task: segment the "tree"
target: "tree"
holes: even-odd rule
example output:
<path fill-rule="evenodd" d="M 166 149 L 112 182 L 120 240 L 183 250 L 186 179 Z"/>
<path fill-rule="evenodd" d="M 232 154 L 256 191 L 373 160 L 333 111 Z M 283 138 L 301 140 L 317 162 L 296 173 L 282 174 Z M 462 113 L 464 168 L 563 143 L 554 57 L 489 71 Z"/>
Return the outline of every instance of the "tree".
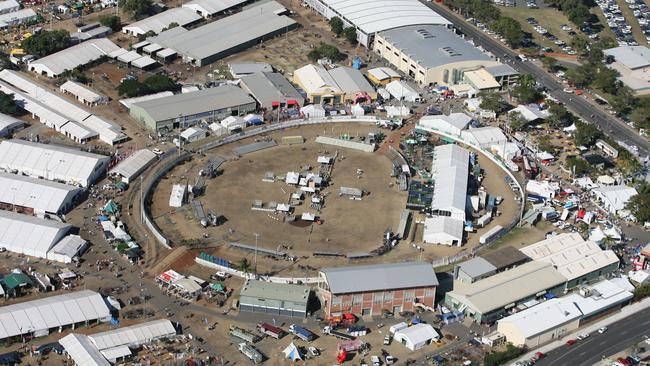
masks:
<path fill-rule="evenodd" d="M 612 94 L 616 94 L 618 89 L 618 81 L 617 79 L 619 75 L 618 71 L 611 69 L 607 67 L 601 66 L 597 74 L 593 80 L 592 85 L 595 88 L 602 90 L 607 93 Z"/>
<path fill-rule="evenodd" d="M 592 168 L 590 164 L 585 160 L 575 156 L 567 157 L 565 166 L 572 172 L 577 176 L 581 176 L 589 173 Z"/>
<path fill-rule="evenodd" d="M 120 30 L 121 30 L 122 26 L 121 25 L 121 19 L 120 17 L 116 15 L 111 15 L 113 16 L 107 16 L 100 18 L 100 23 L 105 26 L 111 28 L 112 31 L 116 32 Z"/>
<path fill-rule="evenodd" d="M 247 258 L 243 258 L 238 262 L 238 266 L 241 271 L 245 273 L 247 273 L 250 271 L 251 267 L 251 265 Z"/>
<path fill-rule="evenodd" d="M 541 94 L 537 89 L 536 82 L 533 76 L 528 74 L 521 76 L 519 80 L 518 85 L 514 87 L 512 91 L 512 95 L 521 103 L 532 103 L 537 101 L 542 98 Z"/>
<path fill-rule="evenodd" d="M 494 22 L 492 27 L 496 33 L 500 34 L 501 36 L 505 38 L 507 42 L 511 47 L 516 48 L 522 45 L 524 38 L 524 34 L 522 30 L 521 25 L 518 21 L 508 17 L 501 17 L 495 22 Z"/>
<path fill-rule="evenodd" d="M 156 36 L 156 34 L 154 31 L 150 30 L 143 34 L 141 34 L 138 36 L 138 40 L 141 42 L 147 39 L 148 38 Z"/>
<path fill-rule="evenodd" d="M 351 44 L 356 45 L 357 43 L 357 32 L 355 28 L 353 27 L 348 27 L 343 30 L 343 34 L 347 41 Z"/>
<path fill-rule="evenodd" d="M 602 137 L 602 133 L 596 126 L 592 124 L 588 124 L 580 121 L 575 121 L 576 129 L 573 134 L 574 141 L 577 146 L 586 146 L 588 147 L 594 144 L 598 139 Z"/>
<path fill-rule="evenodd" d="M 574 116 L 562 105 L 554 102 L 549 102 L 548 110 L 549 114 L 547 121 L 552 127 L 557 128 L 563 127 L 570 124 L 574 120 Z"/>
<path fill-rule="evenodd" d="M 583 36 L 576 36 L 571 39 L 570 44 L 573 49 L 580 55 L 586 55 L 589 49 L 591 43 L 589 39 Z"/>
<path fill-rule="evenodd" d="M 337 47 L 327 43 L 321 42 L 321 44 L 316 48 L 312 50 L 308 53 L 308 58 L 313 61 L 323 58 L 327 58 L 334 62 L 342 60 L 345 57 L 340 52 Z"/>
<path fill-rule="evenodd" d="M 21 43 L 21 47 L 26 51 L 31 54 L 39 57 L 43 57 L 61 50 L 67 48 L 69 44 L 69 33 L 64 30 L 51 30 L 49 31 L 44 31 L 33 35 L 25 39 Z"/>
<path fill-rule="evenodd" d="M 642 223 L 650 221 L 650 194 L 646 193 L 638 194 L 630 198 L 625 207 L 633 214 L 637 221 Z"/>
<path fill-rule="evenodd" d="M 537 145 L 537 150 L 547 152 L 552 154 L 555 152 L 555 148 L 552 144 L 549 135 L 542 135 L 538 138 Z"/>
<path fill-rule="evenodd" d="M 147 93 L 147 89 L 143 84 L 136 80 L 132 80 L 124 80 L 117 88 L 118 93 L 120 96 L 124 95 L 128 97 L 133 97 L 142 95 Z"/>
<path fill-rule="evenodd" d="M 332 17 L 329 21 L 330 28 L 332 32 L 336 34 L 338 36 L 340 36 L 343 31 L 344 27 L 343 21 L 338 17 L 336 16 Z"/>
<path fill-rule="evenodd" d="M 20 113 L 21 109 L 16 103 L 14 99 L 14 95 L 5 93 L 0 90 L 0 112 L 6 114 L 13 115 L 17 115 Z"/>
<path fill-rule="evenodd" d="M 486 92 L 480 94 L 481 100 L 479 107 L 482 109 L 492 111 L 496 113 L 501 113 L 505 109 L 506 105 L 505 101 L 499 93 L 495 92 Z"/>
<path fill-rule="evenodd" d="M 558 61 L 554 58 L 549 56 L 544 56 L 541 60 L 542 63 L 547 70 L 553 73 L 556 72 L 557 68 Z"/>
<path fill-rule="evenodd" d="M 119 7 L 124 11 L 131 14 L 135 18 L 137 19 L 147 15 L 152 4 L 152 0 L 119 0 Z"/>
<path fill-rule="evenodd" d="M 174 81 L 166 75 L 160 75 L 156 74 L 148 77 L 142 84 L 148 93 L 156 93 L 164 91 L 176 91 L 180 89 L 180 86 Z"/>
<path fill-rule="evenodd" d="M 519 131 L 525 127 L 527 123 L 526 119 L 523 116 L 520 112 L 510 112 L 512 113 L 508 113 L 508 127 L 513 131 Z"/>
<path fill-rule="evenodd" d="M 638 287 L 633 291 L 635 299 L 639 300 L 647 297 L 650 296 L 650 284 L 645 284 Z"/>

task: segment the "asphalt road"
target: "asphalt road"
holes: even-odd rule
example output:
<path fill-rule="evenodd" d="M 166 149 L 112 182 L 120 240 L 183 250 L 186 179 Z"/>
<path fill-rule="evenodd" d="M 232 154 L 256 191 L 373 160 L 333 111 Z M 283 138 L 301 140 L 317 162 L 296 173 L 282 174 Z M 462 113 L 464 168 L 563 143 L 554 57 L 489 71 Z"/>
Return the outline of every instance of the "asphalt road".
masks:
<path fill-rule="evenodd" d="M 636 314 L 630 316 L 608 326 L 608 331 L 602 335 L 595 331 L 586 339 L 577 341 L 573 346 L 562 346 L 554 350 L 547 353 L 545 358 L 537 362 L 538 366 L 552 365 L 555 366 L 570 366 L 593 365 L 600 361 L 605 357 L 611 356 L 633 345 L 642 341 L 645 334 L 650 334 L 650 312 L 646 311 L 641 311 Z"/>
<path fill-rule="evenodd" d="M 639 156 L 650 156 L 650 142 L 638 135 L 638 133 L 623 122 L 610 115 L 582 97 L 563 92 L 564 86 L 541 68 L 528 61 L 520 61 L 517 57 L 517 52 L 514 51 L 462 19 L 445 7 L 434 2 L 423 1 L 423 3 L 453 23 L 455 27 L 485 49 L 523 74 L 532 74 L 539 83 L 546 87 L 551 95 L 567 106 L 567 108 L 580 117 L 599 126 L 604 133 L 608 134 L 618 141 L 622 141 L 631 146 L 637 146 Z"/>

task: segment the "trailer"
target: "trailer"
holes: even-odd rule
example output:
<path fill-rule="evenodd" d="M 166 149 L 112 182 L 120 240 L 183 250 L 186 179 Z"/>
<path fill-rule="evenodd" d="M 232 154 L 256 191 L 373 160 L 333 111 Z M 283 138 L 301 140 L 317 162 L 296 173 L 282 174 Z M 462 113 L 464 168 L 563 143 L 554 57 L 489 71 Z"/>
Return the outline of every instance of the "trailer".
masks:
<path fill-rule="evenodd" d="M 479 240 L 480 244 L 485 244 L 492 240 L 495 237 L 504 229 L 501 225 L 497 225 L 484 234 L 480 236 Z"/>
<path fill-rule="evenodd" d="M 316 337 L 314 333 L 305 328 L 295 324 L 291 324 L 288 329 L 295 335 L 299 338 L 306 342 L 310 342 L 314 340 Z"/>
<path fill-rule="evenodd" d="M 276 339 L 279 339 L 284 336 L 285 332 L 285 331 L 280 328 L 267 323 L 262 322 L 257 325 L 259 331 L 264 334 Z"/>
<path fill-rule="evenodd" d="M 335 330 L 330 326 L 325 326 L 322 331 L 324 335 L 325 334 L 333 336 L 339 339 L 348 341 L 356 339 L 357 338 L 353 336 L 342 332 L 339 332 Z"/>
<path fill-rule="evenodd" d="M 365 342 L 364 342 L 360 340 L 351 340 L 353 341 L 349 341 L 339 342 L 337 345 L 338 350 L 340 351 L 342 350 L 346 352 L 353 352 L 361 350 L 362 350 L 367 347 L 366 346 Z"/>
<path fill-rule="evenodd" d="M 351 326 L 347 328 L 347 333 L 351 335 L 356 337 L 360 336 L 364 336 L 368 333 L 368 328 L 364 326 Z"/>
<path fill-rule="evenodd" d="M 239 347 L 239 351 L 252 361 L 255 365 L 262 363 L 263 359 L 263 355 L 256 349 L 252 346 L 245 343 L 240 343 L 238 349 Z"/>
<path fill-rule="evenodd" d="M 477 226 L 480 227 L 484 227 L 491 222 L 492 218 L 492 214 L 491 212 L 487 212 L 486 214 L 480 217 L 477 221 Z"/>
<path fill-rule="evenodd" d="M 247 330 L 231 325 L 229 329 L 229 334 L 234 337 L 238 338 L 250 343 L 255 343 L 259 341 L 260 337 L 257 335 Z"/>

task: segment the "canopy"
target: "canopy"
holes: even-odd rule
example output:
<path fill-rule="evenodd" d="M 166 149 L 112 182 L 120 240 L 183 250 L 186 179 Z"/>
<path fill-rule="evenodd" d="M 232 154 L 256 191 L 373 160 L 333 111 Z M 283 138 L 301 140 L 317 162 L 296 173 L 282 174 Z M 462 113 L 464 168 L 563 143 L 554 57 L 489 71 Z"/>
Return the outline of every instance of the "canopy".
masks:
<path fill-rule="evenodd" d="M 112 199 L 110 200 L 109 200 L 103 208 L 103 212 L 104 211 L 111 214 L 117 213 L 119 210 L 117 205 Z"/>
<path fill-rule="evenodd" d="M 284 350 L 283 353 L 285 354 L 286 358 L 293 360 L 291 361 L 302 360 L 302 358 L 299 350 L 292 341 Z"/>

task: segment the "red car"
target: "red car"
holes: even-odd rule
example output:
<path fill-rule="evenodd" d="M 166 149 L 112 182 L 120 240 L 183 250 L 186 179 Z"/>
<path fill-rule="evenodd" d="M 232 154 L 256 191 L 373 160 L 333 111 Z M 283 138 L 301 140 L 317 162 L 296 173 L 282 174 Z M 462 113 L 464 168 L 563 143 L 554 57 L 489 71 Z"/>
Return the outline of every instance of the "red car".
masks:
<path fill-rule="evenodd" d="M 618 357 L 617 362 L 625 366 L 631 366 L 631 362 L 626 359 L 622 358 L 619 358 Z"/>
<path fill-rule="evenodd" d="M 535 356 L 537 359 L 541 359 L 545 357 L 545 354 L 541 352 L 537 352 L 536 351 Z"/>
<path fill-rule="evenodd" d="M 571 339 L 567 341 L 566 344 L 567 346 L 571 346 L 577 343 L 577 340 L 575 339 Z"/>

